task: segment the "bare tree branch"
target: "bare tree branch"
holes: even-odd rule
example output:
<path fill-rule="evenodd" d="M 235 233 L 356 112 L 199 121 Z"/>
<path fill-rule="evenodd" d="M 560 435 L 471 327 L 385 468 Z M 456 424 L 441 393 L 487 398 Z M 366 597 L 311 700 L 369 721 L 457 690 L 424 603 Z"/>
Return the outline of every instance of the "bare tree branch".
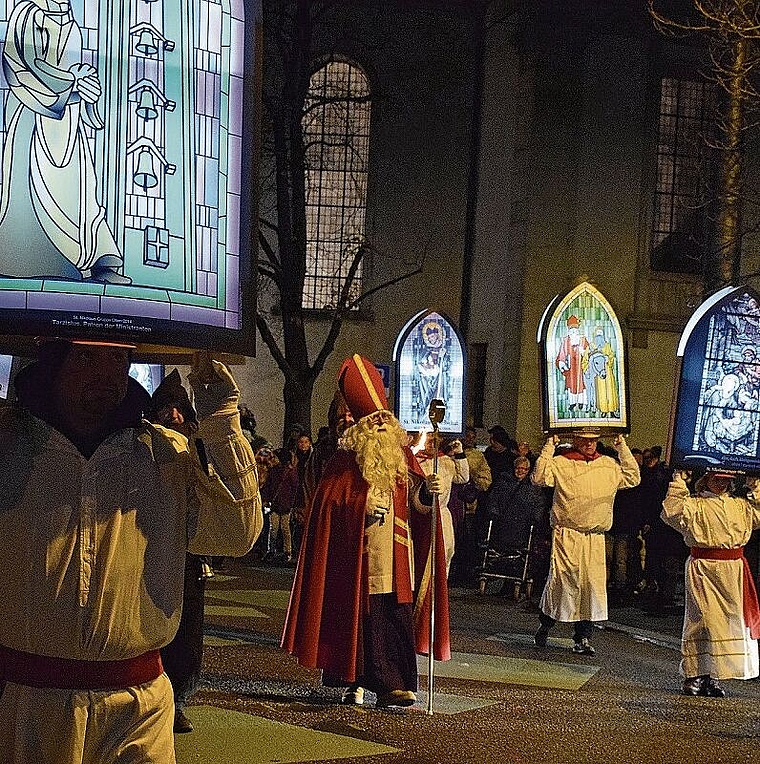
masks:
<path fill-rule="evenodd" d="M 257 328 L 272 357 L 283 374 L 289 374 L 291 369 L 285 356 L 281 350 L 264 317 L 257 311 L 256 320 Z"/>

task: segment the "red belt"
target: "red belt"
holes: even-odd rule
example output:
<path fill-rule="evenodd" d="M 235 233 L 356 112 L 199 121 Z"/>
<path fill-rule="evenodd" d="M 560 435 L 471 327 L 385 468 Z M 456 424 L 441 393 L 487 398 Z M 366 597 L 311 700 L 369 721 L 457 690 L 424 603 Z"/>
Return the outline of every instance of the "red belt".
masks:
<path fill-rule="evenodd" d="M 729 549 L 723 548 L 708 548 L 692 547 L 690 551 L 692 559 L 731 560 L 741 559 L 743 563 L 743 584 L 742 588 L 744 621 L 746 625 L 750 630 L 751 639 L 760 639 L 760 606 L 752 574 L 748 562 L 744 556 L 744 551 L 743 547 Z"/>
<path fill-rule="evenodd" d="M 157 678 L 164 672 L 159 650 L 150 651 L 131 659 L 119 660 L 92 661 L 44 656 L 16 650 L 0 645 L 0 680 L 33 687 L 78 690 L 122 689 L 142 684 Z"/>

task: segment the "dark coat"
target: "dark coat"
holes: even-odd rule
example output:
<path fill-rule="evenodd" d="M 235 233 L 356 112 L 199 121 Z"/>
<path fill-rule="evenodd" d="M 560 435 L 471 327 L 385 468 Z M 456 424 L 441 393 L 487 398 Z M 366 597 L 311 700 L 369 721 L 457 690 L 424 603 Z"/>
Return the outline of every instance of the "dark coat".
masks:
<path fill-rule="evenodd" d="M 518 481 L 514 476 L 507 476 L 496 481 L 491 488 L 488 507 L 489 516 L 494 521 L 491 538 L 491 547 L 500 551 L 511 548 L 521 548 L 527 545 L 530 527 L 539 525 L 547 511 L 546 495 L 542 488 L 533 484 L 528 476 Z"/>

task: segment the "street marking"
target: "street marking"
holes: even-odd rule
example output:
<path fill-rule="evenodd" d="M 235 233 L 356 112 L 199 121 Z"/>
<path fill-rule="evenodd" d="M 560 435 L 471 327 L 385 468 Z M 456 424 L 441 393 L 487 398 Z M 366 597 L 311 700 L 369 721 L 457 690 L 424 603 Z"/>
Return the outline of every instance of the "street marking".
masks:
<path fill-rule="evenodd" d="M 399 752 L 399 749 L 338 734 L 307 729 L 225 709 L 202 705 L 186 707 L 185 712 L 196 727 L 192 735 L 176 735 L 175 742 L 177 764 L 189 764 L 200 761 L 206 764 L 263 764 L 314 761 L 376 756 Z"/>
<path fill-rule="evenodd" d="M 236 607 L 232 606 L 214 605 L 206 604 L 204 610 L 205 615 L 210 616 L 221 616 L 242 617 L 264 619 L 270 619 L 269 615 L 246 605 L 241 605 Z"/>
<path fill-rule="evenodd" d="M 206 595 L 214 599 L 219 599 L 240 604 L 277 609 L 285 610 L 288 606 L 290 595 L 290 590 L 260 590 L 240 589 L 238 590 L 222 590 L 210 592 Z"/>
<path fill-rule="evenodd" d="M 451 661 L 435 662 L 435 676 L 560 689 L 578 690 L 599 671 L 599 666 L 564 664 L 546 661 L 477 654 L 453 653 Z M 427 657 L 418 656 L 418 671 L 422 674 L 427 674 Z"/>
<path fill-rule="evenodd" d="M 514 643 L 528 645 L 536 648 L 533 635 L 527 635 L 523 633 L 518 634 L 514 633 L 499 633 L 486 638 L 491 641 L 497 641 L 507 643 Z M 549 636 L 547 643 L 547 648 L 554 648 L 564 650 L 571 650 L 574 643 L 572 639 L 559 637 Z"/>
<path fill-rule="evenodd" d="M 240 639 L 228 639 L 210 635 L 205 635 L 203 641 L 204 647 L 208 646 L 213 647 L 219 647 L 238 646 L 250 643 Z"/>
<path fill-rule="evenodd" d="M 433 714 L 453 715 L 491 706 L 502 702 L 504 700 L 480 698 L 443 693 L 435 691 L 433 699 Z M 428 692 L 418 692 L 416 708 L 427 709 L 428 699 Z"/>
<path fill-rule="evenodd" d="M 205 582 L 207 586 L 212 586 L 217 583 L 223 583 L 231 581 L 238 580 L 239 576 L 231 576 L 217 573 L 213 573 L 215 574 Z"/>

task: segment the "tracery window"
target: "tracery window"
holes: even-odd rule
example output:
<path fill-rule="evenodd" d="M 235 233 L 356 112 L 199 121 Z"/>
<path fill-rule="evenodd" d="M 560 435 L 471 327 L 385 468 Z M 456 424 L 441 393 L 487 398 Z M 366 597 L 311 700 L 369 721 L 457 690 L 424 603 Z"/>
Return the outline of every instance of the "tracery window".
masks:
<path fill-rule="evenodd" d="M 351 263 L 364 238 L 367 188 L 371 100 L 367 77 L 357 65 L 341 60 L 331 60 L 312 75 L 303 118 L 304 139 L 306 146 L 306 225 L 307 251 L 303 306 L 310 309 L 326 309 L 336 305 L 346 280 Z M 350 290 L 349 301 L 360 295 L 363 268 L 360 264 Z"/>
<path fill-rule="evenodd" d="M 711 135 L 713 127 L 713 99 L 709 83 L 669 77 L 664 77 L 661 83 L 657 143 L 657 156 L 651 248 L 651 263 L 654 270 L 701 273 L 701 255 L 704 238 L 704 203 L 707 167 L 706 140 Z"/>

